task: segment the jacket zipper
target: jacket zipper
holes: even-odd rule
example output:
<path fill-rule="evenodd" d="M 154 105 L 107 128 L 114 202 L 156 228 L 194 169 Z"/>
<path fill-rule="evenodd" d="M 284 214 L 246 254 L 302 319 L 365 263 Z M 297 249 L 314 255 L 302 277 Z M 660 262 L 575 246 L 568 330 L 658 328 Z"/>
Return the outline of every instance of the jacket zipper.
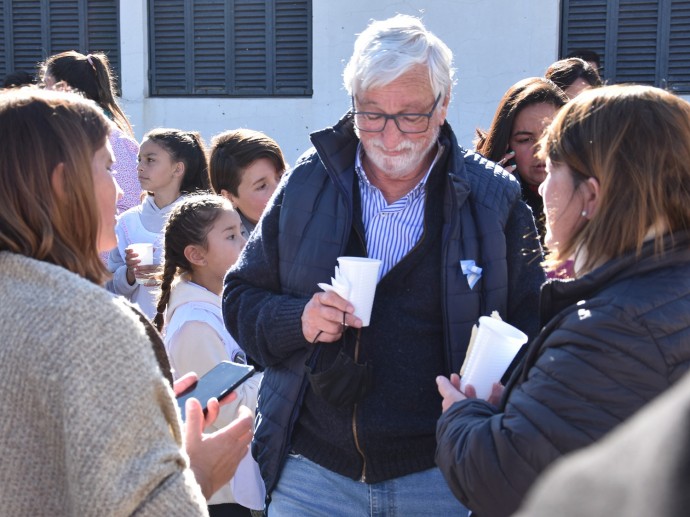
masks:
<path fill-rule="evenodd" d="M 358 406 L 356 402 L 353 407 L 352 422 L 352 430 L 356 449 L 362 460 L 362 469 L 359 481 L 362 482 L 366 482 L 366 458 L 358 440 L 357 419 L 356 421 L 357 408 Z M 354 353 L 354 361 L 357 362 L 358 360 L 361 333 L 361 329 L 358 329 Z"/>

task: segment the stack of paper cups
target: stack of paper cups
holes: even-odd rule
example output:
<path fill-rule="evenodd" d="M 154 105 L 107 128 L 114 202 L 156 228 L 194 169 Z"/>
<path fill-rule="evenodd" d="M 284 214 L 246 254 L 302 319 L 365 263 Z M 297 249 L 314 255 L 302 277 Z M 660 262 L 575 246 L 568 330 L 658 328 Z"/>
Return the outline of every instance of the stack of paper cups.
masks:
<path fill-rule="evenodd" d="M 476 338 L 471 350 L 466 369 L 461 381 L 461 389 L 464 390 L 466 385 L 471 385 L 475 388 L 477 398 L 488 400 L 491 393 L 493 383 L 498 383 L 508 367 L 523 344 L 527 342 L 528 337 L 518 329 L 498 319 L 482 316 L 479 320 L 479 325 Z"/>
<path fill-rule="evenodd" d="M 353 304 L 355 310 L 354 315 L 362 320 L 363 326 L 369 326 L 376 287 L 378 280 L 378 275 L 382 262 L 377 259 L 358 257 L 338 257 L 339 270 L 341 275 L 346 279 L 350 287 L 350 292 L 348 301 Z"/>

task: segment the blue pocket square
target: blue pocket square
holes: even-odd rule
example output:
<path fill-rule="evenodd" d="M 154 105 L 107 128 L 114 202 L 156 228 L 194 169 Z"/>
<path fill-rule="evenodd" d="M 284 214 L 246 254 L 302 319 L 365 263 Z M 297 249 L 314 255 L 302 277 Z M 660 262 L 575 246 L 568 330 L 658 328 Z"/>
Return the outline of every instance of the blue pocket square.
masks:
<path fill-rule="evenodd" d="M 460 260 L 460 263 L 463 274 L 467 277 L 467 282 L 471 290 L 476 285 L 477 281 L 481 278 L 482 268 L 476 265 L 475 260 Z"/>

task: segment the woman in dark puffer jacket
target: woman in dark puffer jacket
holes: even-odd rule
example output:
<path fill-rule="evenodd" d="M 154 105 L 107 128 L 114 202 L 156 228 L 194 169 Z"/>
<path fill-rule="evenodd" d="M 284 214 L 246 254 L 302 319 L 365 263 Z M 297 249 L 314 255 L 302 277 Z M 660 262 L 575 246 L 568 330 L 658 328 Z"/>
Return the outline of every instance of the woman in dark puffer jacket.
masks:
<path fill-rule="evenodd" d="M 548 177 L 541 187 L 545 205 L 550 267 L 556 268 L 572 257 L 575 262 L 576 279 L 570 281 L 552 280 L 541 289 L 541 334 L 531 343 L 522 364 L 506 386 L 498 406 L 460 393 L 458 375 L 437 379 L 445 410 L 438 423 L 436 460 L 456 496 L 479 517 L 505 516 L 514 512 L 538 475 L 559 456 L 598 440 L 679 379 L 690 366 L 690 104 L 661 89 L 641 86 L 612 86 L 583 93 L 560 110 L 541 142 L 542 154 L 547 162 Z"/>

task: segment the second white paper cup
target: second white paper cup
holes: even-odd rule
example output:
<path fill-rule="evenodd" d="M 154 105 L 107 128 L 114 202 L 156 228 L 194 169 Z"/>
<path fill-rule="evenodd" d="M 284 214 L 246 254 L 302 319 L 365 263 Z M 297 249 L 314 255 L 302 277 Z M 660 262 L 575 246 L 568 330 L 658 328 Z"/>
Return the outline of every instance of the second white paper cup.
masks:
<path fill-rule="evenodd" d="M 138 255 L 138 259 L 141 260 L 139 264 L 143 266 L 148 265 L 153 265 L 153 243 L 134 243 L 127 246 L 130 248 Z M 147 281 L 138 279 L 137 277 L 136 282 L 140 284 L 143 284 Z"/>
<path fill-rule="evenodd" d="M 346 279 L 350 286 L 350 291 L 349 300 L 355 307 L 354 315 L 362 320 L 363 326 L 368 326 L 370 322 L 371 312 L 375 295 L 376 286 L 378 281 L 378 275 L 382 262 L 377 259 L 358 257 L 338 257 L 339 270 L 341 275 Z"/>
<path fill-rule="evenodd" d="M 479 320 L 479 324 L 476 339 L 472 349 L 465 373 L 461 380 L 462 390 L 468 384 L 472 385 L 476 391 L 477 398 L 486 400 L 490 396 L 493 383 L 499 382 L 504 373 L 523 344 L 527 342 L 528 337 L 518 329 L 509 324 L 498 319 L 482 316 Z"/>

